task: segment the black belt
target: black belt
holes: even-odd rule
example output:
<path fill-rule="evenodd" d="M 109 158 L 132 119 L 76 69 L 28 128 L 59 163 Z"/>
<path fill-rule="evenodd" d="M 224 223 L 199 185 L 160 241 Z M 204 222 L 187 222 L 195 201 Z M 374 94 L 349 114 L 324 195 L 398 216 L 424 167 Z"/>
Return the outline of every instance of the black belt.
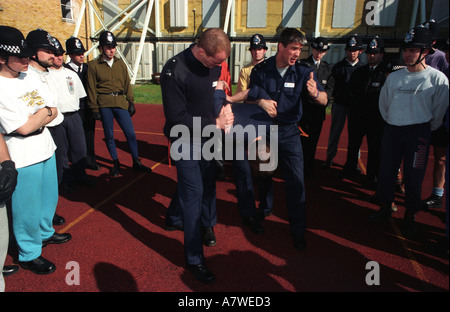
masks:
<path fill-rule="evenodd" d="M 280 121 L 276 119 L 275 118 L 273 122 L 275 125 L 282 126 L 288 126 L 296 124 L 294 123 L 296 122 L 292 122 L 288 123 Z"/>
<path fill-rule="evenodd" d="M 61 113 L 65 116 L 69 116 L 77 113 L 77 111 L 72 111 L 74 112 L 69 112 Z"/>
<path fill-rule="evenodd" d="M 16 132 L 13 132 L 8 134 L 4 134 L 5 136 L 16 137 L 28 137 L 40 134 L 44 131 L 45 127 L 42 127 L 37 130 L 33 132 L 26 135 L 21 134 Z"/>
<path fill-rule="evenodd" d="M 97 93 L 101 95 L 106 95 L 119 96 L 124 94 L 123 91 L 118 91 L 120 92 L 103 93 Z"/>

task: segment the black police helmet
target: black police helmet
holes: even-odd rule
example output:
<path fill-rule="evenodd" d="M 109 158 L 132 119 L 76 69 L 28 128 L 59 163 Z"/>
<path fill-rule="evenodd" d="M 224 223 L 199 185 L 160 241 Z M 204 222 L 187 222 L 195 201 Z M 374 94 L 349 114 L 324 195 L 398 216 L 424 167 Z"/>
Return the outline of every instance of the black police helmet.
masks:
<path fill-rule="evenodd" d="M 351 51 L 355 51 L 360 50 L 364 49 L 363 48 L 362 40 L 356 33 L 349 38 L 347 40 L 345 49 Z"/>
<path fill-rule="evenodd" d="M 375 36 L 369 43 L 366 48 L 366 53 L 384 53 L 384 41 L 380 38 L 377 36 Z"/>
<path fill-rule="evenodd" d="M 409 30 L 405 37 L 404 41 L 402 45 L 402 49 L 409 48 L 425 48 L 430 50 L 428 54 L 432 54 L 435 52 L 432 48 L 432 38 L 431 31 L 427 28 L 421 25 L 413 28 Z"/>
<path fill-rule="evenodd" d="M 65 51 L 62 46 L 58 39 L 56 37 L 52 37 L 52 41 L 54 45 L 56 50 L 55 52 L 58 54 L 64 54 L 65 52 Z"/>
<path fill-rule="evenodd" d="M 99 38 L 99 42 L 100 46 L 117 46 L 116 38 L 115 37 L 113 33 L 109 31 L 104 31 L 100 34 Z"/>
<path fill-rule="evenodd" d="M 0 26 L 0 51 L 3 55 L 21 57 L 30 57 L 33 55 L 33 51 L 28 45 L 22 33 L 18 29 L 8 26 Z"/>
<path fill-rule="evenodd" d="M 33 50 L 37 50 L 39 48 L 44 48 L 49 49 L 56 52 L 57 50 L 55 46 L 53 41 L 53 37 L 48 32 L 44 30 L 39 28 L 28 33 L 26 40 L 27 43 Z"/>
<path fill-rule="evenodd" d="M 311 43 L 311 47 L 317 50 L 322 51 L 328 51 L 330 48 L 330 46 L 327 39 L 323 37 L 318 37 Z"/>
<path fill-rule="evenodd" d="M 267 50 L 268 49 L 264 36 L 260 34 L 256 34 L 252 36 L 250 40 L 250 46 L 249 50 L 262 48 L 263 49 Z"/>
<path fill-rule="evenodd" d="M 436 40 L 439 38 L 439 34 L 440 28 L 438 24 L 434 19 L 431 19 L 421 25 L 427 28 L 431 31 L 432 36 L 432 40 Z"/>
<path fill-rule="evenodd" d="M 67 52 L 65 53 L 67 54 L 78 53 L 82 53 L 86 52 L 86 50 L 81 42 L 82 41 L 75 37 L 70 37 L 72 38 L 67 39 L 65 43 Z"/>

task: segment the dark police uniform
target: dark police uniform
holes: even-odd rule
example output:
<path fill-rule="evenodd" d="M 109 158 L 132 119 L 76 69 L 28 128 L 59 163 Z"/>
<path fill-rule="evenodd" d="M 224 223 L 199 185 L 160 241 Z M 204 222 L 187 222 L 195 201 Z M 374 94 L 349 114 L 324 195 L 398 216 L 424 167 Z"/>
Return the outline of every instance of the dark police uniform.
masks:
<path fill-rule="evenodd" d="M 253 70 L 250 79 L 250 89 L 247 100 L 251 101 L 259 99 L 271 99 L 277 102 L 277 116 L 274 121 L 278 126 L 278 159 L 281 166 L 286 188 L 287 206 L 291 233 L 294 238 L 294 242 L 299 239 L 303 239 L 306 229 L 305 195 L 303 165 L 303 154 L 300 136 L 300 131 L 297 125 L 301 118 L 302 114 L 302 98 L 309 97 L 306 84 L 312 69 L 298 62 L 288 68 L 283 78 L 278 71 L 276 65 L 276 57 L 274 56 L 256 65 Z M 320 84 L 315 76 L 318 90 L 324 91 Z"/>
<path fill-rule="evenodd" d="M 161 86 L 164 112 L 166 120 L 164 127 L 164 134 L 174 143 L 178 138 L 170 136 L 170 130 L 177 125 L 185 125 L 193 134 L 193 117 L 200 117 L 201 123 L 201 129 L 208 125 L 216 124 L 213 114 L 213 95 L 215 88 L 213 84 L 220 77 L 221 67 L 208 68 L 196 59 L 191 51 L 192 46 L 169 60 L 164 67 L 161 74 Z M 192 160 L 182 159 L 175 161 L 178 181 L 176 194 L 178 203 L 169 205 L 173 208 L 180 207 L 182 212 L 184 231 L 184 247 L 187 264 L 193 265 L 204 264 L 201 217 L 210 221 L 212 227 L 217 222 L 216 209 L 216 186 L 215 182 L 216 162 L 204 159 L 202 155 L 201 160 Z M 189 143 L 191 152 L 194 147 L 191 139 Z M 206 138 L 201 140 L 201 146 L 205 142 Z M 169 216 L 174 212 L 167 211 Z"/>
<path fill-rule="evenodd" d="M 332 160 L 336 155 L 340 136 L 344 127 L 346 118 L 347 118 L 350 101 L 348 86 L 352 73 L 358 68 L 365 64 L 358 57 L 358 62 L 353 65 L 348 62 L 347 57 L 346 57 L 334 65 L 332 69 L 332 74 L 335 80 L 335 85 L 333 93 L 333 102 L 331 112 L 331 117 L 332 117 L 329 136 L 327 152 L 327 165 L 331 165 Z M 346 50 L 362 50 L 362 41 L 360 37 L 355 34 L 346 42 Z"/>
<path fill-rule="evenodd" d="M 326 115 L 326 106 L 318 105 L 311 99 L 309 97 L 303 100 L 303 113 L 299 124 L 302 129 L 309 136 L 301 136 L 302 146 L 303 146 L 305 169 L 305 176 L 313 176 L 314 161 L 318 142 Z M 317 68 L 315 64 L 312 55 L 307 58 L 300 61 L 314 70 L 320 84 L 324 89 L 329 99 L 331 98 L 334 88 L 335 83 L 334 78 L 331 74 L 331 65 L 322 59 Z"/>
<path fill-rule="evenodd" d="M 364 136 L 367 136 L 368 153 L 367 172 L 367 182 L 372 185 L 376 183 L 379 169 L 381 141 L 383 130 L 385 123 L 380 113 L 378 103 L 380 91 L 383 86 L 386 79 L 386 74 L 382 63 L 373 69 L 367 64 L 355 70 L 350 79 L 349 87 L 351 99 L 348 118 L 348 132 L 349 136 L 347 158 L 344 168 L 344 175 L 351 176 L 357 171 L 358 156 L 360 147 Z"/>
<path fill-rule="evenodd" d="M 99 167 L 96 161 L 95 148 L 95 126 L 96 120 L 92 117 L 92 112 L 87 103 L 87 97 L 80 99 L 80 108 L 78 112 L 82 120 L 83 124 L 87 150 L 86 159 L 87 167 L 94 170 L 98 170 Z M 80 68 L 71 62 L 67 63 L 64 63 L 63 66 L 76 72 L 83 83 L 85 90 L 87 90 L 87 80 L 88 64 L 81 64 Z M 76 38 L 72 37 L 66 41 L 66 54 L 75 53 L 83 53 L 86 51 L 83 46 L 80 40 Z"/>

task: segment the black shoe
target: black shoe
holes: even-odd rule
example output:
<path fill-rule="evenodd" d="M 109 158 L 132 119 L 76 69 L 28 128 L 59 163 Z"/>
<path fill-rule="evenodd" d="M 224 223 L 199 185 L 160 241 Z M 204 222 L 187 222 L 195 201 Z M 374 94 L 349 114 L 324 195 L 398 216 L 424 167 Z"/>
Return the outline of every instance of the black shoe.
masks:
<path fill-rule="evenodd" d="M 65 192 L 69 194 L 73 193 L 75 189 L 75 186 L 73 182 L 63 182 L 63 187 Z"/>
<path fill-rule="evenodd" d="M 4 277 L 9 276 L 15 273 L 19 270 L 19 266 L 17 265 L 7 265 L 9 266 L 4 266 L 2 272 Z"/>
<path fill-rule="evenodd" d="M 294 236 L 293 239 L 293 243 L 296 250 L 302 251 L 306 249 L 306 241 L 303 235 L 301 236 Z"/>
<path fill-rule="evenodd" d="M 62 216 L 60 216 L 55 213 L 54 217 L 53 218 L 52 224 L 56 226 L 57 226 L 65 224 L 66 221 L 65 220 Z"/>
<path fill-rule="evenodd" d="M 101 169 L 100 165 L 96 163 L 96 164 L 91 165 L 87 166 L 87 170 L 88 169 L 92 170 L 97 171 Z"/>
<path fill-rule="evenodd" d="M 433 209 L 439 209 L 443 207 L 443 196 L 433 195 L 435 194 L 433 194 L 423 201 L 423 206 L 424 210 Z"/>
<path fill-rule="evenodd" d="M 91 179 L 86 176 L 85 177 L 77 179 L 77 183 L 82 185 L 90 187 L 91 186 L 95 186 L 96 184 L 96 182 L 95 181 Z"/>
<path fill-rule="evenodd" d="M 258 218 L 250 217 L 242 217 L 242 219 L 243 225 L 248 226 L 254 234 L 263 234 L 265 231 L 263 225 L 262 227 L 257 219 Z"/>
<path fill-rule="evenodd" d="M 265 220 L 265 218 L 272 215 L 273 214 L 273 210 L 266 210 L 268 211 L 260 212 L 256 215 L 256 219 L 261 222 Z"/>
<path fill-rule="evenodd" d="M 214 274 L 207 268 L 205 264 L 200 264 L 196 265 L 188 265 L 187 267 L 189 271 L 193 274 L 195 278 L 201 282 L 208 284 L 210 284 L 214 282 L 216 278 Z"/>
<path fill-rule="evenodd" d="M 44 247 L 49 244 L 60 244 L 64 243 L 72 239 L 71 234 L 67 233 L 58 234 L 60 233 L 54 233 L 50 238 L 43 240 L 42 245 L 42 247 Z"/>
<path fill-rule="evenodd" d="M 26 262 L 19 262 L 20 266 L 24 269 L 29 270 L 34 273 L 40 275 L 49 274 L 55 271 L 56 270 L 56 266 L 51 262 L 41 256 L 39 256 L 39 257 L 33 260 Z"/>
<path fill-rule="evenodd" d="M 164 228 L 167 231 L 176 231 L 174 230 L 184 231 L 184 226 L 182 225 L 177 225 L 169 224 L 167 221 Z"/>
<path fill-rule="evenodd" d="M 325 169 L 330 168 L 333 164 L 332 160 L 327 158 L 324 164 L 323 163 L 323 168 Z"/>
<path fill-rule="evenodd" d="M 391 206 L 387 207 L 383 207 L 379 209 L 380 210 L 374 212 L 369 215 L 369 220 L 372 221 L 376 221 L 389 220 L 387 219 L 391 218 L 392 212 Z"/>
<path fill-rule="evenodd" d="M 152 172 L 152 169 L 149 167 L 145 166 L 141 163 L 139 159 L 133 159 L 133 170 L 144 172 Z"/>
<path fill-rule="evenodd" d="M 119 176 L 119 172 L 120 164 L 118 160 L 114 160 L 113 162 L 113 166 L 110 170 L 110 174 L 112 177 L 116 177 Z"/>
<path fill-rule="evenodd" d="M 204 228 L 203 240 L 203 244 L 208 247 L 211 247 L 216 245 L 216 238 L 214 232 L 213 227 L 208 227 Z"/>

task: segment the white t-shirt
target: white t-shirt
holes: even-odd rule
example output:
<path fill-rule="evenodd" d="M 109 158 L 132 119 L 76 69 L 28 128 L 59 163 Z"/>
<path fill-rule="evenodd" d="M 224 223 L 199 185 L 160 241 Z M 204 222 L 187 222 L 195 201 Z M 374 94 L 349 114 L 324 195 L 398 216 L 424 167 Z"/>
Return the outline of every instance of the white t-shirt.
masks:
<path fill-rule="evenodd" d="M 425 69 L 418 72 L 410 72 L 405 68 L 397 71 L 389 75 L 381 91 L 379 101 L 379 107 L 381 115 L 388 124 L 396 126 L 403 126 L 430 122 L 431 130 L 435 130 L 441 126 L 447 109 L 449 105 L 449 83 L 447 77 L 441 72 L 429 66 Z"/>
<path fill-rule="evenodd" d="M 29 117 L 45 106 L 55 107 L 54 99 L 48 91 L 48 89 L 42 89 L 40 83 L 27 73 L 20 73 L 19 78 L 7 78 L 0 76 L 0 133 L 10 133 L 21 127 L 27 122 Z M 41 134 L 26 137 L 4 136 L 11 159 L 15 162 L 16 168 L 20 168 L 35 164 L 50 158 L 54 153 L 56 146 L 48 129 L 46 127 Z"/>
<path fill-rule="evenodd" d="M 63 113 L 74 112 L 79 110 L 79 102 L 80 98 L 86 97 L 86 93 L 83 85 L 77 73 L 76 73 L 71 70 L 64 67 L 59 68 L 61 69 L 49 69 L 49 79 L 53 81 L 54 84 L 58 86 L 55 91 L 57 92 L 58 102 L 58 106 L 59 110 Z"/>
<path fill-rule="evenodd" d="M 59 108 L 57 104 L 58 102 L 58 94 L 55 90 L 59 89 L 57 85 L 53 80 L 49 78 L 49 72 L 47 71 L 42 72 L 36 69 L 30 65 L 28 68 L 27 75 L 34 78 L 36 81 L 37 86 L 41 92 L 46 92 L 48 97 L 49 102 L 52 97 L 51 104 L 46 106 L 56 107 L 58 111 L 57 117 L 48 124 L 47 123 L 47 127 L 52 127 L 60 124 L 64 119 L 64 117 Z"/>

